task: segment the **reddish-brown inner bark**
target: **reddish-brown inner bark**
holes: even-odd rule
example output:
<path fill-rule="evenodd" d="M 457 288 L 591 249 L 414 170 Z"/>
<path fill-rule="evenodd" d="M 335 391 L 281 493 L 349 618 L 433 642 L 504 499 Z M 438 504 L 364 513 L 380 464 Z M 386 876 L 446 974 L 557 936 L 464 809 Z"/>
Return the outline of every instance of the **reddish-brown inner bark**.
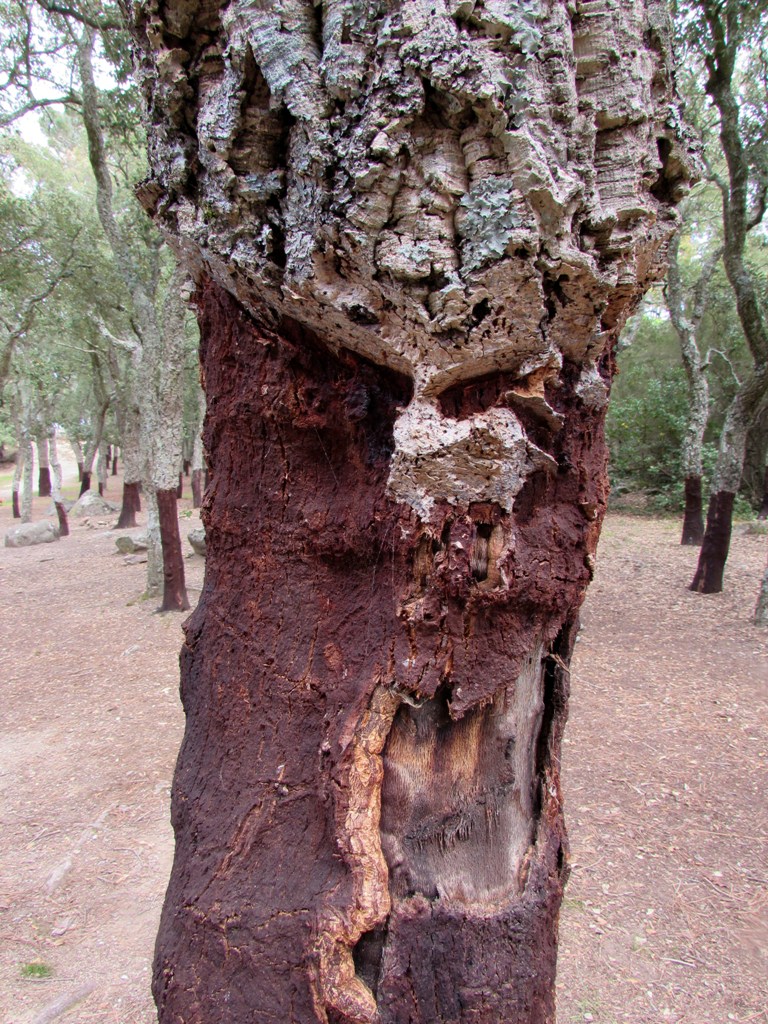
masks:
<path fill-rule="evenodd" d="M 81 483 L 79 494 L 82 496 L 85 492 L 89 490 L 91 485 L 91 472 L 84 469 L 83 468 L 80 479 Z"/>
<path fill-rule="evenodd" d="M 50 468 L 46 466 L 41 466 L 39 469 L 38 482 L 38 493 L 40 497 L 46 497 L 51 495 L 51 481 Z"/>
<path fill-rule="evenodd" d="M 118 471 L 118 456 L 115 448 L 112 458 L 111 469 L 112 475 L 117 475 Z"/>
<path fill-rule="evenodd" d="M 683 545 L 697 546 L 701 544 L 704 536 L 704 524 L 702 504 L 702 480 L 700 476 L 690 476 L 685 478 L 685 504 L 681 543 Z"/>
<path fill-rule="evenodd" d="M 438 522 L 426 528 L 408 506 L 392 502 L 386 491 L 395 417 L 410 398 L 410 382 L 343 350 L 335 356 L 301 326 L 284 320 L 277 332 L 258 327 L 226 293 L 207 282 L 200 288 L 201 346 L 208 405 L 204 436 L 212 470 L 204 514 L 208 552 L 204 593 L 188 623 L 182 657 L 182 695 L 188 722 L 172 792 L 176 856 L 158 940 L 153 986 L 162 1024 L 359 1021 L 322 953 L 329 929 L 347 935 L 357 977 L 375 999 L 381 1023 L 452 1021 L 480 1024 L 543 1024 L 554 1020 L 553 986 L 558 909 L 568 864 L 559 793 L 559 745 L 567 707 L 567 670 L 578 608 L 588 580 L 605 500 L 605 454 L 600 419 L 582 408 L 574 390 L 579 370 L 567 366 L 549 401 L 567 420 L 561 432 L 535 427 L 559 468 L 550 475 L 536 474 L 526 483 L 511 514 L 494 505 L 439 505 Z M 445 764 L 457 749 L 475 754 L 486 770 L 464 811 L 443 807 L 451 796 L 450 771 L 432 768 L 424 780 L 424 828 L 412 801 L 401 837 L 409 860 L 405 871 L 389 856 L 391 911 L 372 920 L 362 935 L 349 923 L 360 908 L 359 873 L 347 827 L 353 755 L 375 692 L 403 701 L 382 756 L 381 831 L 397 829 L 399 790 L 390 784 L 406 749 L 396 738 L 410 729 L 412 699 Z M 482 911 L 469 899 L 440 897 L 441 845 L 471 841 L 493 880 L 496 837 L 485 849 L 480 809 L 513 798 L 514 781 L 495 738 L 492 703 L 513 692 L 522 666 L 533 657 L 543 680 L 543 709 L 533 755 L 531 801 L 533 843 L 504 897 Z M 456 415 L 470 415 L 478 401 L 469 390 L 456 397 Z M 485 741 L 469 748 L 464 739 L 477 715 Z M 468 816 L 465 825 L 451 831 L 453 812 Z"/>
<path fill-rule="evenodd" d="M 159 611 L 178 611 L 188 609 L 190 606 L 186 590 L 184 568 L 178 519 L 176 488 L 156 491 L 163 558 L 163 574 L 164 578 L 163 599 Z"/>
<path fill-rule="evenodd" d="M 721 592 L 723 588 L 723 579 L 730 543 L 735 493 L 721 491 L 711 495 L 708 509 L 706 529 L 700 553 L 697 569 L 690 587 L 692 591 L 708 594 Z"/>
<path fill-rule="evenodd" d="M 12 512 L 13 518 L 20 518 L 21 516 L 19 498 L 19 491 L 14 489 L 12 493 Z"/>
<path fill-rule="evenodd" d="M 124 481 L 123 485 L 122 504 L 120 514 L 115 528 L 122 529 L 137 527 L 136 513 L 140 511 L 140 506 L 139 483 Z"/>

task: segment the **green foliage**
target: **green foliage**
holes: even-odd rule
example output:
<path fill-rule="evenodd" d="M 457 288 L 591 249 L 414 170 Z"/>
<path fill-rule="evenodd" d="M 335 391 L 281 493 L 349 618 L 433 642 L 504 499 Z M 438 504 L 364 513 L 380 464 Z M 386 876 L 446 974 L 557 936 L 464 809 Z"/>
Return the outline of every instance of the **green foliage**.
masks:
<path fill-rule="evenodd" d="M 641 364 L 629 369 L 621 382 L 624 387 L 616 388 L 606 423 L 606 428 L 611 454 L 612 485 L 616 488 L 661 492 L 672 501 L 681 487 L 681 448 L 686 424 L 687 402 L 687 387 L 682 368 L 667 368 L 658 376 L 649 375 Z"/>
<path fill-rule="evenodd" d="M 21 965 L 20 972 L 22 977 L 28 980 L 43 980 L 52 976 L 53 972 L 52 968 L 47 964 L 39 960 L 35 960 Z"/>

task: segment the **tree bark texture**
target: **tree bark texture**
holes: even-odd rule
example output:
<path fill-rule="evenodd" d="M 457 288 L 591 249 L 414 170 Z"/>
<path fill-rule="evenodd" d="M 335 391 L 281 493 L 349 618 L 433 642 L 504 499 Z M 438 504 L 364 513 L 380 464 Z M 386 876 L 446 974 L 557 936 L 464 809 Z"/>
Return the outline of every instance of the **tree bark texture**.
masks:
<path fill-rule="evenodd" d="M 80 479 L 80 483 L 79 496 L 81 496 L 85 493 L 90 490 L 91 484 L 91 471 L 84 468 L 83 467 Z"/>
<path fill-rule="evenodd" d="M 697 336 L 706 309 L 710 282 L 722 255 L 722 248 L 718 248 L 703 260 L 690 297 L 686 297 L 679 266 L 679 234 L 671 240 L 668 251 L 669 265 L 667 278 L 666 299 L 671 320 L 679 339 L 682 360 L 687 380 L 689 405 L 681 459 L 685 491 L 685 504 L 681 543 L 685 545 L 701 545 L 704 533 L 702 493 L 703 455 L 704 437 L 709 416 L 709 386 Z"/>
<path fill-rule="evenodd" d="M 702 542 L 704 534 L 704 527 L 702 493 L 702 476 L 686 476 L 684 483 L 684 495 L 685 501 L 681 545 L 699 546 Z"/>
<path fill-rule="evenodd" d="M 730 545 L 733 509 L 736 493 L 725 491 L 720 491 L 711 495 L 708 508 L 706 528 L 695 575 L 689 589 L 695 592 L 709 594 L 722 592 L 723 587 L 724 572 Z"/>
<path fill-rule="evenodd" d="M 136 32 L 149 115 L 152 176 L 138 191 L 196 276 L 207 412 L 204 437 L 212 474 L 203 512 L 208 552 L 204 593 L 186 628 L 181 680 L 187 727 L 174 784 L 175 861 L 158 940 L 153 986 L 162 1024 L 280 1022 L 348 1024 L 549 1024 L 552 1020 L 558 912 L 568 864 L 559 782 L 559 749 L 567 708 L 568 664 L 606 502 L 604 418 L 617 335 L 643 291 L 663 273 L 663 251 L 675 224 L 670 209 L 690 175 L 666 67 L 669 58 L 663 5 L 547 2 L 513 5 L 289 0 L 224 6 L 152 2 L 138 8 Z"/>
<path fill-rule="evenodd" d="M 137 523 L 136 515 L 140 510 L 140 505 L 139 482 L 130 482 L 124 479 L 122 497 L 122 502 L 120 514 L 116 526 L 117 529 L 124 529 L 136 527 Z"/>
<path fill-rule="evenodd" d="M 160 611 L 180 611 L 190 608 L 185 585 L 185 577 L 178 518 L 176 488 L 167 490 L 156 490 L 156 496 L 158 509 L 163 561 L 163 598 Z"/>
<path fill-rule="evenodd" d="M 764 472 L 762 492 L 762 498 L 757 517 L 760 520 L 768 519 L 768 465 L 766 465 Z"/>
<path fill-rule="evenodd" d="M 24 524 L 32 521 L 33 493 L 34 451 L 31 439 L 26 436 L 23 442 L 24 448 L 24 457 L 22 477 L 21 519 Z"/>
<path fill-rule="evenodd" d="M 49 455 L 49 439 L 44 436 L 38 436 L 36 440 L 38 455 L 38 496 L 45 497 L 51 496 L 51 479 Z"/>

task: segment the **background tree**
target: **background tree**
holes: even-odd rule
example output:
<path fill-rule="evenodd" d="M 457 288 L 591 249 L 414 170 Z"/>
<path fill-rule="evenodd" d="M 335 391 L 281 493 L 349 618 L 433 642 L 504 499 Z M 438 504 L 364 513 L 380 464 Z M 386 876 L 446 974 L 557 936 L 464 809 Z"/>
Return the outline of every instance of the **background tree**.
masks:
<path fill-rule="evenodd" d="M 768 7 L 764 2 L 748 3 L 743 0 L 698 0 L 694 3 L 678 3 L 677 12 L 689 60 L 699 60 L 705 68 L 704 89 L 717 115 L 719 138 L 725 167 L 721 169 L 721 161 L 710 156 L 707 174 L 721 192 L 723 223 L 723 261 L 727 277 L 734 294 L 739 319 L 753 362 L 752 370 L 741 383 L 725 418 L 713 479 L 706 528 L 696 574 L 690 588 L 705 593 L 720 592 L 730 539 L 734 499 L 741 483 L 748 431 L 768 402 L 768 338 L 760 294 L 746 255 L 747 235 L 763 220 L 768 194 L 768 94 L 766 86 Z"/>
<path fill-rule="evenodd" d="M 464 1021 L 551 1022 L 557 913 L 568 863 L 559 787 L 559 750 L 566 709 L 569 658 L 605 503 L 603 420 L 617 334 L 645 288 L 662 273 L 660 254 L 675 227 L 669 209 L 689 174 L 667 71 L 669 55 L 664 5 L 470 4 L 236 4 L 199 8 L 150 0 L 134 10 L 149 117 L 152 172 L 140 195 L 196 274 L 207 407 L 205 442 L 212 469 L 205 519 L 208 553 L 205 593 L 187 628 L 182 685 L 188 727 L 174 785 L 175 863 L 159 937 L 154 983 L 161 1021 Z"/>

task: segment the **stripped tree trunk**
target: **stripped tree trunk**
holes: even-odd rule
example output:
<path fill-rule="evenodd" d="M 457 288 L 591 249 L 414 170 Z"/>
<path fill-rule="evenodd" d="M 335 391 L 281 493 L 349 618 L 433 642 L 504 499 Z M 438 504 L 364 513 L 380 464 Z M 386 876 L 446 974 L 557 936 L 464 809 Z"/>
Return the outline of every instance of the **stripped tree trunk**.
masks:
<path fill-rule="evenodd" d="M 59 523 L 59 537 L 69 536 L 68 518 L 61 491 L 62 483 L 62 469 L 58 454 L 56 435 L 54 429 L 49 440 L 49 447 L 50 463 L 52 471 L 51 486 L 51 492 Z"/>
<path fill-rule="evenodd" d="M 97 460 L 97 468 L 98 490 L 100 496 L 103 496 L 106 491 L 108 480 L 108 470 L 107 445 L 102 441 L 99 446 Z"/>
<path fill-rule="evenodd" d="M 196 274 L 207 412 L 204 439 L 212 471 L 204 516 L 208 557 L 204 595 L 186 627 L 181 683 L 188 724 L 174 784 L 175 861 L 158 939 L 154 986 L 161 1024 L 321 1024 L 465 1024 L 552 1023 L 558 912 L 568 864 L 559 777 L 570 655 L 607 497 L 603 424 L 617 335 L 643 290 L 662 273 L 662 252 L 675 225 L 668 209 L 688 172 L 675 132 L 663 3 L 625 4 L 448 5 L 423 0 L 209 5 L 195 15 L 179 0 L 140 6 L 137 33 L 150 118 L 153 177 L 139 192 Z"/>
<path fill-rule="evenodd" d="M 45 497 L 51 496 L 51 479 L 49 455 L 49 440 L 47 436 L 43 435 L 38 435 L 36 442 L 38 454 L 38 496 Z"/>
<path fill-rule="evenodd" d="M 13 518 L 21 518 L 20 493 L 25 456 L 25 450 L 20 439 L 19 441 L 15 457 L 13 480 L 12 481 L 12 512 Z"/>
<path fill-rule="evenodd" d="M 764 473 L 763 492 L 762 499 L 757 518 L 760 520 L 768 519 L 768 465 L 766 465 Z"/>
<path fill-rule="evenodd" d="M 700 0 L 712 45 L 706 59 L 707 73 L 706 90 L 719 114 L 720 139 L 728 170 L 728 181 L 714 178 L 721 192 L 724 235 L 723 259 L 727 277 L 733 290 L 741 326 L 754 363 L 754 369 L 740 387 L 728 411 L 720 441 L 717 465 L 713 477 L 707 523 L 697 569 L 689 589 L 704 593 L 721 592 L 730 542 L 733 506 L 741 481 L 748 431 L 768 402 L 768 331 L 763 317 L 761 300 L 754 276 L 745 259 L 747 234 L 762 221 L 768 202 L 768 179 L 762 172 L 754 182 L 750 180 L 751 158 L 741 134 L 738 95 L 733 80 L 739 61 L 739 47 L 743 40 L 739 7 L 732 2 L 722 4 L 716 0 Z"/>
<path fill-rule="evenodd" d="M 685 505 L 681 541 L 682 545 L 700 545 L 704 535 L 704 524 L 702 508 L 703 444 L 709 413 L 709 387 L 697 338 L 697 334 L 706 310 L 709 284 L 722 255 L 721 247 L 704 260 L 689 303 L 686 303 L 678 260 L 679 248 L 679 234 L 670 241 L 666 297 L 671 320 L 678 337 L 688 388 L 688 413 L 682 451 L 682 466 L 684 478 Z"/>

